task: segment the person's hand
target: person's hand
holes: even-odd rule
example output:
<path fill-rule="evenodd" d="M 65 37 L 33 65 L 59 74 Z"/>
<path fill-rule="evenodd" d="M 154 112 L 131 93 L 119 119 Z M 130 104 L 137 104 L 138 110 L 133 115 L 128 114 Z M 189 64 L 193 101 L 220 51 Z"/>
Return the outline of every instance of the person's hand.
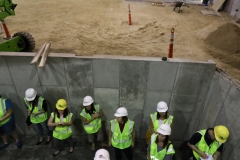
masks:
<path fill-rule="evenodd" d="M 108 145 L 110 148 L 112 144 L 111 143 L 111 139 L 108 143 Z"/>
<path fill-rule="evenodd" d="M 133 141 L 132 142 L 132 147 L 136 146 L 135 145 Z"/>
<path fill-rule="evenodd" d="M 97 118 L 99 117 L 99 114 L 97 113 L 94 114 L 96 119 Z"/>
<path fill-rule="evenodd" d="M 96 119 L 97 118 L 95 114 L 93 114 L 91 115 L 93 119 Z"/>
<path fill-rule="evenodd" d="M 202 152 L 200 155 L 201 158 L 205 159 L 209 158 L 208 155 Z"/>

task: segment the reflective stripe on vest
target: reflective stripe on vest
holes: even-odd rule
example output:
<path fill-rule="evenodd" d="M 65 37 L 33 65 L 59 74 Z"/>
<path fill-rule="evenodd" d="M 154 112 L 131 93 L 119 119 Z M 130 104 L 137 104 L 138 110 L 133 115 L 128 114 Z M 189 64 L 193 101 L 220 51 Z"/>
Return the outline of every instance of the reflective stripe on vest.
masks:
<path fill-rule="evenodd" d="M 0 98 L 0 118 L 3 118 L 7 113 L 6 106 L 6 102 L 5 104 L 6 99 L 4 99 Z M 11 116 L 9 117 L 3 121 L 1 123 L 0 121 L 0 126 L 4 125 L 6 123 L 10 120 Z"/>
<path fill-rule="evenodd" d="M 83 124 L 83 126 L 85 130 L 88 134 L 92 134 L 97 132 L 101 126 L 101 118 L 96 118 L 96 119 L 92 121 L 88 124 L 87 125 Z M 87 119 L 88 120 L 90 120 L 92 118 L 90 114 L 86 113 L 85 108 L 84 108 L 81 113 L 80 116 L 81 116 Z M 98 105 L 94 105 L 95 110 L 96 112 L 94 113 L 99 113 L 100 109 L 100 106 Z"/>
<path fill-rule="evenodd" d="M 34 123 L 39 123 L 44 122 L 47 118 L 47 114 L 46 110 L 45 112 L 38 115 L 33 115 L 37 113 L 38 113 L 38 112 L 43 110 L 42 107 L 44 98 L 43 98 L 39 96 L 38 101 L 38 105 L 36 106 L 34 106 L 34 108 L 32 112 L 33 113 L 30 117 L 31 122 Z M 24 98 L 25 103 L 28 107 L 28 108 L 31 112 L 32 108 L 32 104 L 28 104 L 30 103 L 25 99 L 27 98 Z"/>
<path fill-rule="evenodd" d="M 111 126 L 111 130 L 113 134 L 112 137 L 111 141 L 113 146 L 116 148 L 123 149 L 128 148 L 132 143 L 132 134 L 134 126 L 134 122 L 129 120 L 125 123 L 124 128 L 122 132 L 122 134 L 120 128 L 119 129 L 119 124 L 116 119 L 110 121 Z"/>
<path fill-rule="evenodd" d="M 155 114 L 150 114 L 150 115 L 153 125 L 155 133 L 159 127 L 160 126 L 159 121 L 157 118 L 157 114 L 158 112 L 153 113 Z M 164 119 L 163 122 L 163 124 L 166 124 L 171 125 L 173 120 L 173 116 L 172 115 L 168 115 L 168 119 Z"/>
<path fill-rule="evenodd" d="M 158 147 L 157 146 L 156 142 L 155 142 L 158 135 L 154 133 L 151 137 L 150 156 L 151 160 L 162 160 L 164 159 L 166 155 L 170 154 L 174 154 L 175 152 L 172 144 L 170 144 L 167 151 L 166 152 L 166 148 L 162 149 L 159 153 L 157 150 Z"/>
<path fill-rule="evenodd" d="M 53 131 L 53 137 L 54 137 L 61 140 L 66 139 L 71 136 L 72 132 L 71 126 L 56 126 L 54 130 Z M 58 123 L 61 122 L 60 117 L 59 119 L 55 113 L 55 117 L 53 112 L 52 114 L 51 112 L 51 117 L 54 118 L 54 123 Z M 69 113 L 67 117 L 63 118 L 63 122 L 70 122 L 73 114 L 71 113 Z"/>
<path fill-rule="evenodd" d="M 210 146 L 209 147 L 205 141 L 204 137 L 206 136 L 204 135 L 209 133 L 206 133 L 206 130 L 201 130 L 197 132 L 200 133 L 202 135 L 201 139 L 195 146 L 201 151 L 207 154 L 212 155 L 214 154 L 221 145 L 222 143 L 215 141 L 214 140 Z M 200 155 L 194 151 L 193 152 L 194 157 L 198 160 L 200 160 Z"/>

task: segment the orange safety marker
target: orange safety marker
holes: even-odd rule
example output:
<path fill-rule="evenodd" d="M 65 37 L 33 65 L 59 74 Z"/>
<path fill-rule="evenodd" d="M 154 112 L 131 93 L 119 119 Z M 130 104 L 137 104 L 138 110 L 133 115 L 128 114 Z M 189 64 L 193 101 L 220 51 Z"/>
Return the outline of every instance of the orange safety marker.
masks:
<path fill-rule="evenodd" d="M 129 14 L 128 16 L 129 20 L 129 25 L 132 25 L 131 16 L 130 4 L 128 4 Z"/>
<path fill-rule="evenodd" d="M 6 38 L 11 38 L 10 32 L 9 31 L 4 20 L 1 20 L 3 28 L 5 32 L 6 36 Z"/>
<path fill-rule="evenodd" d="M 172 58 L 173 56 L 173 48 L 174 34 L 174 28 L 172 28 L 171 31 L 171 36 L 170 40 L 169 49 L 168 58 Z"/>

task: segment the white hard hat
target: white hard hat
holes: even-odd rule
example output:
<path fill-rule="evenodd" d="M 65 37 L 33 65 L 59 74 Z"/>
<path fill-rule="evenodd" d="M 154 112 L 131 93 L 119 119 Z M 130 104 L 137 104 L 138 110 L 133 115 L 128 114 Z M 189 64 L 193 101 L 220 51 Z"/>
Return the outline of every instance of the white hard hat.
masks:
<path fill-rule="evenodd" d="M 83 106 L 87 106 L 91 105 L 94 101 L 92 97 L 90 96 L 86 96 L 85 98 L 84 96 L 83 102 Z"/>
<path fill-rule="evenodd" d="M 158 127 L 157 132 L 163 135 L 171 135 L 171 127 L 169 125 L 165 124 L 161 124 L 159 128 Z"/>
<path fill-rule="evenodd" d="M 30 88 L 28 89 L 27 89 L 25 93 L 25 97 L 27 101 L 33 101 L 35 98 L 37 94 L 37 91 L 35 89 L 31 88 Z"/>
<path fill-rule="evenodd" d="M 107 150 L 103 149 L 99 149 L 95 154 L 94 160 L 110 160 L 109 152 Z"/>
<path fill-rule="evenodd" d="M 167 102 L 161 101 L 157 104 L 157 111 L 160 112 L 166 112 L 168 109 L 168 107 L 166 103 Z"/>
<path fill-rule="evenodd" d="M 120 109 L 119 107 L 114 115 L 116 117 L 121 117 L 129 115 L 128 114 L 127 109 L 124 107 L 120 107 Z"/>

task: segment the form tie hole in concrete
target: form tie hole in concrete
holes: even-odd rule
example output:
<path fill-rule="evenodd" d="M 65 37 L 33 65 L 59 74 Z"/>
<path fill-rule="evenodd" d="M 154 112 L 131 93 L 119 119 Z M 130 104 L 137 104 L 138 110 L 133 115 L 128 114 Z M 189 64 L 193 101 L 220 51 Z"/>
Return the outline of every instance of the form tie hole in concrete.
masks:
<path fill-rule="evenodd" d="M 162 57 L 163 62 L 164 61 L 167 61 L 167 57 Z"/>

